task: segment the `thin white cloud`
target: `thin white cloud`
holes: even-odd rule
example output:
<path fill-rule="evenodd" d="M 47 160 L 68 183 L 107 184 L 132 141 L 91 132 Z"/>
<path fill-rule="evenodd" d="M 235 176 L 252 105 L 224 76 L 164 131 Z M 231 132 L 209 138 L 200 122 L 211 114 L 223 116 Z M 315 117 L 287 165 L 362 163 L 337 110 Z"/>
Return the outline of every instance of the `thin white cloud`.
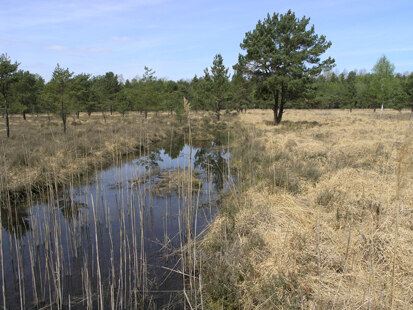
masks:
<path fill-rule="evenodd" d="M 0 43 L 6 45 L 11 45 L 12 43 L 12 41 L 7 39 L 0 38 Z"/>
<path fill-rule="evenodd" d="M 396 62 L 395 65 L 396 67 L 399 66 L 405 67 L 403 66 L 409 66 L 413 65 L 413 61 L 406 61 L 404 62 Z"/>
<path fill-rule="evenodd" d="M 407 47 L 403 48 L 398 48 L 382 50 L 363 50 L 355 51 L 347 53 L 342 53 L 337 55 L 337 56 L 342 57 L 351 57 L 365 55 L 379 54 L 396 53 L 405 52 L 409 52 L 413 51 L 413 47 Z"/>
<path fill-rule="evenodd" d="M 108 49 L 92 47 L 80 47 L 82 48 L 78 48 L 77 51 L 84 52 L 94 53 L 98 53 L 109 52 L 110 50 Z"/>
<path fill-rule="evenodd" d="M 117 41 L 130 41 L 131 39 L 130 37 L 124 36 L 122 37 L 112 37 L 112 40 Z"/>
<path fill-rule="evenodd" d="M 82 47 L 70 48 L 65 46 L 59 45 L 49 45 L 44 47 L 44 49 L 51 51 L 62 52 L 68 52 L 87 53 L 99 53 L 108 52 L 111 50 L 102 48 L 94 47 Z"/>
<path fill-rule="evenodd" d="M 10 22 L 13 22 L 13 27 L 17 27 L 24 28 L 30 26 L 44 25 L 68 22 L 76 20 L 87 20 L 96 17 L 101 17 L 109 14 L 111 15 L 115 12 L 122 12 L 129 11 L 135 8 L 145 6 L 154 6 L 163 3 L 168 0 L 134 0 L 120 1 L 108 0 L 104 1 L 90 0 L 92 1 L 69 0 L 57 1 L 53 2 L 47 0 L 28 2 L 16 7 L 7 8 L 0 12 L 0 26 L 6 27 L 10 27 Z M 31 12 L 29 19 L 27 12 Z"/>
<path fill-rule="evenodd" d="M 171 41 L 171 37 L 169 36 L 167 37 L 163 35 L 152 35 L 154 36 L 146 37 L 148 36 L 143 36 L 139 38 L 133 38 L 125 36 L 123 37 L 112 37 L 111 39 L 112 41 L 121 42 L 128 42 L 127 47 L 129 49 L 147 49 L 149 48 L 161 46 L 166 44 Z M 123 49 L 127 48 L 124 45 L 120 44 L 121 45 L 117 45 L 117 48 Z"/>
<path fill-rule="evenodd" d="M 69 48 L 59 45 L 49 45 L 51 46 L 46 46 L 44 47 L 46 50 L 62 52 L 63 51 L 68 51 L 69 49 Z"/>

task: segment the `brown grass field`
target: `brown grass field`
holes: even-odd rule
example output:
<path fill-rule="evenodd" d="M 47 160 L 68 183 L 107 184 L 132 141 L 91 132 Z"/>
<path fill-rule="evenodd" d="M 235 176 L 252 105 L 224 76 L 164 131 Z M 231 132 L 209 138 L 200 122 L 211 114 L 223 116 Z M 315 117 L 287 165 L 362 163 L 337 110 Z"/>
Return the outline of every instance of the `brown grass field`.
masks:
<path fill-rule="evenodd" d="M 205 307 L 216 309 L 413 309 L 413 127 L 410 113 L 385 110 L 382 117 L 370 110 L 339 111 L 335 110 L 287 110 L 280 126 L 272 126 L 272 111 L 252 110 L 238 115 L 224 115 L 222 122 L 216 122 L 211 115 L 202 112 L 192 114 L 192 136 L 194 140 L 210 136 L 216 127 L 229 128 L 232 172 L 237 181 L 228 193 L 223 194 L 221 209 L 207 236 L 200 242 L 202 293 Z M 7 140 L 3 126 L 0 131 L 0 193 L 26 193 L 51 184 L 58 185 L 72 182 L 80 176 L 117 160 L 127 153 L 139 153 L 142 148 L 153 148 L 179 131 L 185 135 L 187 123 L 165 114 L 151 114 L 147 120 L 137 113 L 131 113 L 123 117 L 119 115 L 107 116 L 107 122 L 98 114 L 70 120 L 67 134 L 62 133 L 61 122 L 56 118 L 29 116 L 27 122 L 15 115 L 11 120 L 11 138 Z"/>
<path fill-rule="evenodd" d="M 276 127 L 271 124 L 272 111 L 255 110 L 238 116 L 239 128 L 234 135 L 232 164 L 240 181 L 237 187 L 224 198 L 220 213 L 203 243 L 204 274 L 206 297 L 211 308 L 270 309 L 413 309 L 413 128 L 409 112 L 385 111 L 382 117 L 370 110 L 339 111 L 335 110 L 288 110 L 282 123 Z"/>
<path fill-rule="evenodd" d="M 0 137 L 1 161 L 1 176 L 2 192 L 23 193 L 32 188 L 40 188 L 49 184 L 61 184 L 68 183 L 75 176 L 86 172 L 105 163 L 112 162 L 119 155 L 137 151 L 140 145 L 145 145 L 148 139 L 155 140 L 161 140 L 163 132 L 152 131 L 149 138 L 147 129 L 152 123 L 145 124 L 141 121 L 135 121 L 139 116 L 134 115 L 128 116 L 119 121 L 120 117 L 107 117 L 107 124 L 99 113 L 90 117 L 83 115 L 78 119 L 68 120 L 69 126 L 67 134 L 63 134 L 61 121 L 53 116 L 50 122 L 44 114 L 38 117 L 31 115 L 25 122 L 20 116 L 16 115 L 11 118 L 11 139 L 6 139 L 5 134 L 5 128 L 1 127 Z"/>

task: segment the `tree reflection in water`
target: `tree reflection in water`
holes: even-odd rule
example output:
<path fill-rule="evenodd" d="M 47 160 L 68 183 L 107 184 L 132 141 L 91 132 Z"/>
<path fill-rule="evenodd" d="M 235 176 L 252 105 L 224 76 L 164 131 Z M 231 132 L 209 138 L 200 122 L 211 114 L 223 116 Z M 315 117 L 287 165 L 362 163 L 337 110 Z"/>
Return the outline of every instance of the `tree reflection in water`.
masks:
<path fill-rule="evenodd" d="M 10 234 L 14 234 L 19 239 L 23 237 L 27 231 L 31 231 L 31 228 L 29 219 L 30 215 L 28 213 L 27 208 L 23 207 L 19 207 L 12 205 L 14 206 L 1 207 L 1 223 L 3 228 Z"/>
<path fill-rule="evenodd" d="M 67 220 L 71 220 L 78 217 L 83 208 L 87 208 L 89 206 L 85 203 L 79 202 L 69 199 L 59 199 L 56 203 L 56 207 L 58 207 L 62 213 L 63 215 Z"/>

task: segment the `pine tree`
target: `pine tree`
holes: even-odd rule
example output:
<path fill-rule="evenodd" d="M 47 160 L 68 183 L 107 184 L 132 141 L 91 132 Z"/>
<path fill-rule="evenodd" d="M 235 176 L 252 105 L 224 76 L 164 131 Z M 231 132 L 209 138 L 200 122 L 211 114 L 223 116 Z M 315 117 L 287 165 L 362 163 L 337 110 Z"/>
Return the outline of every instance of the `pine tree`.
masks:
<path fill-rule="evenodd" d="M 60 107 L 60 115 L 62 120 L 63 128 L 64 133 L 66 133 L 66 123 L 67 117 L 69 110 L 68 106 L 69 102 L 68 96 L 70 83 L 74 73 L 70 72 L 68 68 L 62 69 L 58 63 L 53 73 L 51 81 L 49 83 L 54 94 L 58 100 Z"/>
<path fill-rule="evenodd" d="M 310 19 L 305 17 L 298 19 L 290 9 L 285 15 L 275 13 L 271 16 L 268 14 L 264 21 L 260 20 L 253 31 L 247 32 L 243 41 L 240 46 L 246 51 L 245 55 L 239 55 L 238 66 L 247 74 L 251 76 L 271 94 L 273 100 L 274 124 L 281 122 L 286 102 L 296 97 L 304 92 L 306 82 L 312 77 L 319 75 L 323 69 L 330 69 L 335 61 L 330 57 L 321 62 L 320 56 L 331 46 L 331 42 L 326 40 L 325 36 L 315 34 L 314 25 L 307 29 Z"/>
<path fill-rule="evenodd" d="M 11 84 L 17 81 L 16 73 L 19 65 L 20 64 L 16 62 L 13 64 L 7 54 L 2 54 L 0 57 L 0 91 L 3 96 L 6 122 L 6 133 L 8 138 L 10 137 L 9 112 L 9 104 L 8 100 L 9 90 L 10 84 Z"/>
<path fill-rule="evenodd" d="M 211 99 L 218 121 L 220 118 L 220 111 L 224 108 L 228 100 L 229 84 L 229 77 L 228 71 L 229 69 L 224 66 L 223 62 L 223 58 L 221 54 L 217 54 L 214 58 L 213 65 L 210 69 L 210 75 L 207 68 L 205 71 L 205 78 L 210 84 L 211 95 Z"/>

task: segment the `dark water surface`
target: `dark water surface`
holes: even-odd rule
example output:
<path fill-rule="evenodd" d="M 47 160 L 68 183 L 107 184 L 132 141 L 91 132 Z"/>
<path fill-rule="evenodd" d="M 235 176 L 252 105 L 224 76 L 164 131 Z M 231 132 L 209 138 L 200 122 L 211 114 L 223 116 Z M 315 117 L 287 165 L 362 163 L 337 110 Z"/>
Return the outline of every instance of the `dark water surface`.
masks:
<path fill-rule="evenodd" d="M 217 206 L 216 200 L 218 193 L 226 187 L 229 154 L 214 143 L 195 148 L 181 143 L 172 144 L 164 148 L 110 167 L 95 174 L 84 184 L 73 186 L 60 192 L 46 191 L 43 198 L 23 204 L 1 207 L 2 237 L 2 254 L 0 306 L 4 305 L 4 294 L 6 307 L 10 309 L 50 308 L 63 309 L 108 308 L 181 308 L 183 299 L 182 257 L 179 250 L 189 239 L 201 233 L 213 219 Z M 178 179 L 167 180 L 173 175 L 179 175 Z M 188 169 L 194 171 L 192 180 Z M 192 186 L 192 196 L 188 192 Z"/>

